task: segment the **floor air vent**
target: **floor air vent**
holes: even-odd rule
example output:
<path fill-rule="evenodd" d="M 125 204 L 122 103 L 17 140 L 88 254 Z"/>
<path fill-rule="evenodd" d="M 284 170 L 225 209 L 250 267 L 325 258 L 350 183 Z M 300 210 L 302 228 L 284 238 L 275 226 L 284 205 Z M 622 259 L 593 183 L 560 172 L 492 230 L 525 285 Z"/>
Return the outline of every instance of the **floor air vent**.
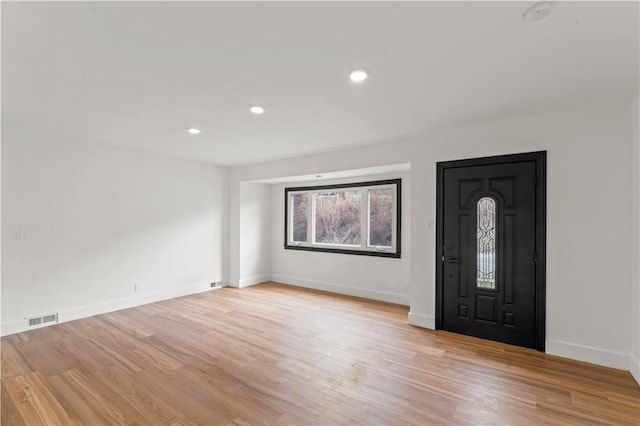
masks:
<path fill-rule="evenodd" d="M 49 314 L 40 316 L 32 317 L 27 319 L 29 328 L 45 325 L 58 322 L 58 314 L 56 313 L 54 314 Z"/>

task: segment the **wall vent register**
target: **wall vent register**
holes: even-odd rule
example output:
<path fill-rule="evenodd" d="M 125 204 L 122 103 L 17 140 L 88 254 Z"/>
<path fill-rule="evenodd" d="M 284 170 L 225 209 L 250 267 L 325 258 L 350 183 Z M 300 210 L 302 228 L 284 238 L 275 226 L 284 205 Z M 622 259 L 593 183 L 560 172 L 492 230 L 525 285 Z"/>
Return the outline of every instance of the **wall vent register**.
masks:
<path fill-rule="evenodd" d="M 52 324 L 58 323 L 58 316 L 57 312 L 52 314 L 49 314 L 27 318 L 28 328 L 34 328 Z"/>

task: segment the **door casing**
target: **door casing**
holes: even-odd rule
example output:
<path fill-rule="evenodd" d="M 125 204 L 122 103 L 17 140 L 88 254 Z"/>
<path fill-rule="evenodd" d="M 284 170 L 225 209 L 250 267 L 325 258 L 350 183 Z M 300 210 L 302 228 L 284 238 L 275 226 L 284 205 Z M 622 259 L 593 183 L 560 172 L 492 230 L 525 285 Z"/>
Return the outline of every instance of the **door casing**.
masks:
<path fill-rule="evenodd" d="M 532 152 L 469 159 L 441 162 L 437 162 L 436 225 L 436 314 L 435 321 L 436 329 L 442 329 L 443 323 L 443 308 L 444 302 L 443 279 L 443 263 L 441 259 L 444 236 L 443 218 L 444 214 L 444 170 L 450 168 L 478 166 L 530 161 L 534 161 L 536 170 L 536 249 L 537 259 L 535 267 L 535 324 L 536 328 L 535 349 L 544 352 L 545 348 L 546 281 L 546 151 Z"/>

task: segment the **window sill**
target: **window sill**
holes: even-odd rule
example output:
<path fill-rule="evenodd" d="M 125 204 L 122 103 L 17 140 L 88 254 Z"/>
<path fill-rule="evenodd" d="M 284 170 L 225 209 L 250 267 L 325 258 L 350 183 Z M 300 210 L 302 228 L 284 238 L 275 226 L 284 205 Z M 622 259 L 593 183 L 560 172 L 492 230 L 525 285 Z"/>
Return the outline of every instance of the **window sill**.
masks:
<path fill-rule="evenodd" d="M 307 251 L 327 253 L 348 254 L 352 255 L 369 256 L 378 257 L 397 258 L 401 258 L 401 253 L 399 252 L 370 251 L 366 250 L 349 249 L 327 248 L 309 246 L 295 245 L 284 245 L 285 250 L 294 250 Z"/>

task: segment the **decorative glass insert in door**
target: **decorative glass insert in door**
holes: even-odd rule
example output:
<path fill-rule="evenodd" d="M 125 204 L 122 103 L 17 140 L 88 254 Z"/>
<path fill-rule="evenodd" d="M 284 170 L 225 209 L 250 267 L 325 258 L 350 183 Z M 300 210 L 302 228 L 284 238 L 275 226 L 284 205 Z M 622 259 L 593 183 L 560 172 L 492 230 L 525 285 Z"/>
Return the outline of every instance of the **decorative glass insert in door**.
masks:
<path fill-rule="evenodd" d="M 495 250 L 496 232 L 495 226 L 496 222 L 496 203 L 494 199 L 488 197 L 484 197 L 479 200 L 477 204 L 477 287 L 479 288 L 495 290 L 496 286 L 495 278 L 496 264 L 496 254 Z"/>

